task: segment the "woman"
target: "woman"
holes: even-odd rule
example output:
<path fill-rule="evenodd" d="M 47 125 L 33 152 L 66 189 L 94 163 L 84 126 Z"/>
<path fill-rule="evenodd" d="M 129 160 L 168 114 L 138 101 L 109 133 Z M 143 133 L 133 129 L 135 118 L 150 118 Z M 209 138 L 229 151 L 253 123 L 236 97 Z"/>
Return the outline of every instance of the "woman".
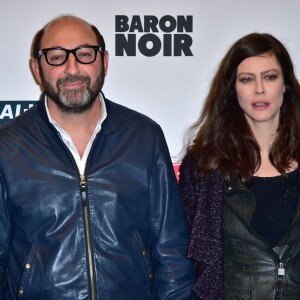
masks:
<path fill-rule="evenodd" d="M 199 299 L 211 300 L 224 299 L 300 299 L 300 226 L 298 168 L 300 157 L 300 89 L 289 54 L 281 42 L 269 34 L 252 33 L 235 42 L 224 57 L 214 78 L 200 118 L 193 127 L 195 134 L 188 148 L 182 163 L 180 175 L 180 188 L 190 229 L 188 256 L 196 262 L 196 271 L 197 279 L 192 289 Z"/>

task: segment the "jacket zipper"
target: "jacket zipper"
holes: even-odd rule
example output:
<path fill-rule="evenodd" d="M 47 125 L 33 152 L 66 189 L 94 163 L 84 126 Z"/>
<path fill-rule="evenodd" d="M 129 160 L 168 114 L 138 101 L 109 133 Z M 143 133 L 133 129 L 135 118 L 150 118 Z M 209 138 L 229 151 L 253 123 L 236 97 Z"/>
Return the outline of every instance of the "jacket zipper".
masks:
<path fill-rule="evenodd" d="M 276 286 L 275 291 L 275 299 L 282 299 L 284 291 L 284 286 L 285 270 L 285 266 L 283 262 L 281 261 L 279 261 L 278 266 L 278 277 Z"/>
<path fill-rule="evenodd" d="M 97 300 L 96 284 L 95 273 L 94 259 L 93 258 L 92 243 L 90 227 L 90 219 L 88 207 L 88 200 L 86 188 L 86 184 L 85 175 L 80 175 L 80 189 L 81 193 L 82 203 L 84 218 L 84 225 L 86 237 L 87 253 L 88 258 L 89 274 L 91 293 L 91 300 Z"/>
<path fill-rule="evenodd" d="M 90 285 L 91 295 L 91 300 L 97 300 L 96 280 L 95 275 L 95 267 L 93 258 L 92 243 L 90 227 L 90 217 L 88 207 L 88 200 L 86 188 L 86 184 L 85 175 L 80 175 L 79 173 L 80 177 L 80 189 L 84 219 L 84 227 L 86 239 L 87 254 L 88 262 L 88 269 Z M 75 165 L 76 165 L 76 163 L 73 156 L 68 148 L 65 144 L 59 132 L 57 132 L 57 135 L 67 151 L 69 155 L 69 156 Z M 92 144 L 94 145 L 95 140 Z M 92 146 L 90 150 L 91 151 L 92 150 Z"/>

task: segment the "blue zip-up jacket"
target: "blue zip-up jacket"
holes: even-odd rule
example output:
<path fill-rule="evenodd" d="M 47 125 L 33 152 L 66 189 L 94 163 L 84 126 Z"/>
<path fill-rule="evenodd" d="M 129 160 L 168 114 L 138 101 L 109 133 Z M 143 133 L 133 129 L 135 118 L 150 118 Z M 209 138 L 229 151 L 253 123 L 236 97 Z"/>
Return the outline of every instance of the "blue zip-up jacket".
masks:
<path fill-rule="evenodd" d="M 48 119 L 45 108 L 44 96 L 37 105 L 0 128 L 0 299 L 48 300 L 69 299 L 114 300 L 123 299 L 134 300 L 171 299 L 175 300 L 194 299 L 190 289 L 194 279 L 193 265 L 186 257 L 187 231 L 175 176 L 164 136 L 160 127 L 153 121 L 143 115 L 105 99 L 108 115 L 93 145 L 88 158 L 84 176 L 80 176 L 77 166 L 71 154 Z"/>

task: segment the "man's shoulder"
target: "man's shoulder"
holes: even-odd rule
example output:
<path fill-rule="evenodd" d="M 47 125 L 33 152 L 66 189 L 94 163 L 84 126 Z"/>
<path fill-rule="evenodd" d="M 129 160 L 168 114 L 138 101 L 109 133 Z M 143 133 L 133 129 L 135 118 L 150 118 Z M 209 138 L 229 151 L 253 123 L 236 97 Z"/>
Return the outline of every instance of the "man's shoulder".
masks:
<path fill-rule="evenodd" d="M 105 97 L 105 102 L 107 110 L 108 115 L 110 120 L 113 121 L 119 122 L 125 124 L 128 122 L 132 123 L 131 124 L 135 123 L 139 123 L 143 125 L 146 125 L 155 127 L 159 127 L 159 126 L 156 121 L 153 120 L 153 119 L 146 115 L 138 111 L 112 101 L 106 98 Z"/>
<path fill-rule="evenodd" d="M 30 108 L 30 109 L 11 120 L 4 124 L 0 126 L 0 136 L 5 133 L 14 132 L 22 132 L 23 130 L 27 130 L 27 127 L 30 126 L 31 122 L 33 119 L 33 111 L 35 110 L 35 106 L 34 106 Z"/>

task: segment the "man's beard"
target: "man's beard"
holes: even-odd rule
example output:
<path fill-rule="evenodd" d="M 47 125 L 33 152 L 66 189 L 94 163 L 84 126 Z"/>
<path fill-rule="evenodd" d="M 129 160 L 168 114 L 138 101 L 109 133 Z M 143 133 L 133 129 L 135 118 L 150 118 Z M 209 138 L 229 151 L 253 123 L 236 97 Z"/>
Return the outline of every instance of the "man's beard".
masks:
<path fill-rule="evenodd" d="M 95 83 L 91 87 L 91 80 L 88 76 L 74 75 L 68 75 L 63 78 L 58 80 L 56 84 L 56 88 L 49 82 L 45 80 L 43 72 L 41 72 L 41 78 L 45 93 L 46 93 L 49 98 L 54 101 L 60 111 L 64 113 L 71 114 L 79 114 L 85 112 L 91 108 L 98 96 L 102 88 L 104 81 L 104 71 L 102 68 L 100 75 L 96 79 Z M 64 89 L 63 85 L 73 82 L 78 82 L 83 83 L 82 87 L 74 89 Z"/>

